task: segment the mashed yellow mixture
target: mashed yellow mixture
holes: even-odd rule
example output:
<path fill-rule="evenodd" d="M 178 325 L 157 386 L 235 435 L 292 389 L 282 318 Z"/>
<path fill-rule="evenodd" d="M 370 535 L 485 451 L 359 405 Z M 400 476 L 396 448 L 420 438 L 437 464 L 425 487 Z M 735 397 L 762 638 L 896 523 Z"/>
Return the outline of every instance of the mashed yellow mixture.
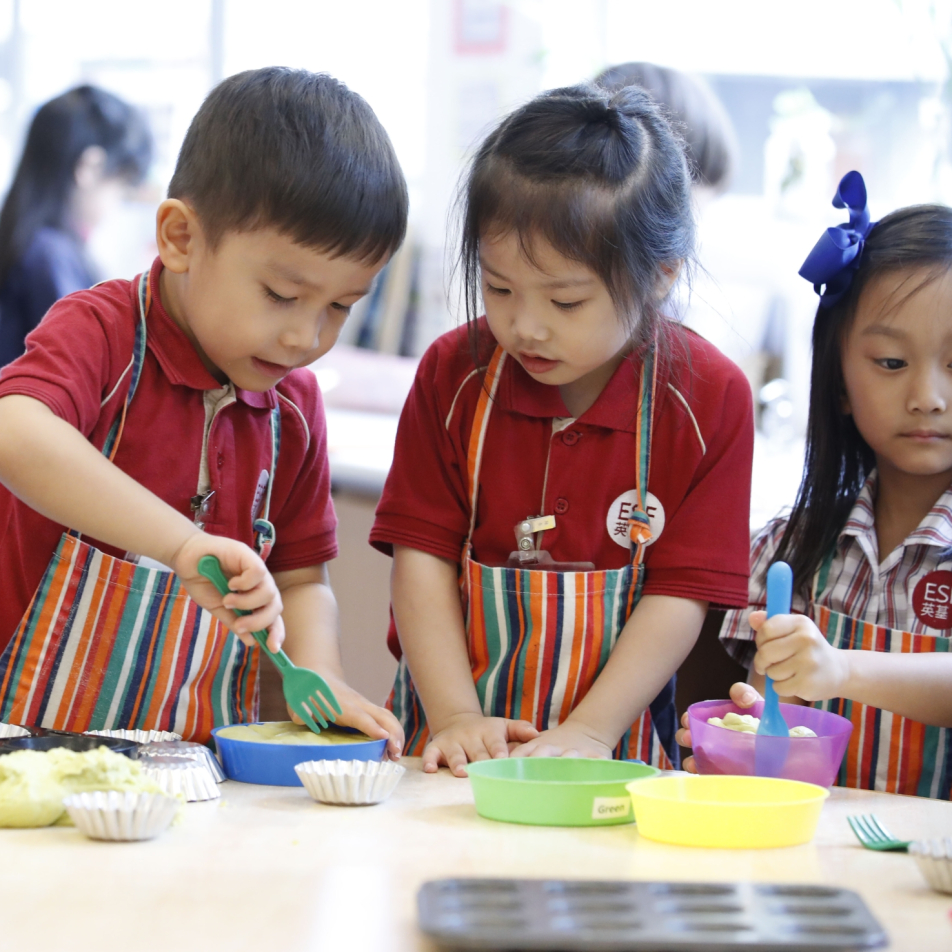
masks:
<path fill-rule="evenodd" d="M 235 725 L 219 731 L 217 736 L 232 740 L 289 745 L 335 745 L 368 742 L 374 740 L 367 735 L 360 733 L 348 733 L 332 727 L 322 729 L 321 734 L 314 734 L 306 725 L 298 725 L 290 721 L 247 725 Z"/>
<path fill-rule="evenodd" d="M 91 751 L 77 752 L 61 748 L 44 751 L 23 750 L 0 756 L 0 827 L 32 827 L 47 826 L 57 821 L 64 813 L 63 798 L 74 793 L 109 790 L 160 793 L 162 789 L 144 774 L 139 763 L 103 747 Z"/>
<path fill-rule="evenodd" d="M 748 714 L 741 715 L 733 712 L 728 712 L 723 719 L 716 717 L 708 718 L 707 723 L 712 725 L 739 732 L 756 733 L 760 724 L 760 719 Z M 789 729 L 790 737 L 816 737 L 815 732 L 804 726 L 796 726 Z"/>

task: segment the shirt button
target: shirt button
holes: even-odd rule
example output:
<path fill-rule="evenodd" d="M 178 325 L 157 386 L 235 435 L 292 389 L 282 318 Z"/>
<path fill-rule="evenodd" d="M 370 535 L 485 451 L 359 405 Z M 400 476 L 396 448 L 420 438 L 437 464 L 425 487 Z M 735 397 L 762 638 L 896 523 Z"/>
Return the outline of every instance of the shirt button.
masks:
<path fill-rule="evenodd" d="M 562 440 L 565 445 L 571 446 L 577 443 L 580 435 L 578 432 L 571 430 L 565 430 L 562 435 Z"/>
<path fill-rule="evenodd" d="M 217 462 L 218 468 L 222 468 L 224 463 L 224 459 L 225 459 L 223 454 L 219 453 L 217 457 Z"/>
<path fill-rule="evenodd" d="M 554 510 L 556 514 L 565 514 L 569 509 L 569 501 L 563 497 L 559 497 L 555 503 Z"/>

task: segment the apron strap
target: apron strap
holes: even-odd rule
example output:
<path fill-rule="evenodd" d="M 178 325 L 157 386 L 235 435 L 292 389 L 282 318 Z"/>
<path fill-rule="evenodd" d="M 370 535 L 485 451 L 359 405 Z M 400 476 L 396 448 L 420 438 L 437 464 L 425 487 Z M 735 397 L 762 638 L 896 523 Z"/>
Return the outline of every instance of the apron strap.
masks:
<path fill-rule="evenodd" d="M 507 354 L 501 347 L 497 346 L 486 371 L 480 392 L 475 415 L 471 430 L 467 459 L 467 472 L 471 511 L 469 528 L 464 546 L 464 550 L 468 547 L 475 527 L 478 495 L 479 477 L 486 433 L 492 404 L 496 396 Z"/>
<path fill-rule="evenodd" d="M 262 559 L 266 560 L 276 540 L 276 530 L 270 519 L 270 509 L 272 493 L 280 449 L 281 435 L 280 397 L 276 397 L 276 406 L 272 410 L 270 417 L 270 426 L 272 447 L 271 464 L 267 487 L 260 518 L 255 519 L 253 526 L 255 533 L 255 548 Z"/>
<path fill-rule="evenodd" d="M 101 451 L 106 458 L 113 461 L 119 446 L 129 406 L 137 388 L 141 374 L 147 341 L 146 319 L 151 303 L 151 291 L 148 272 L 143 272 L 138 279 L 137 295 L 139 306 L 139 320 L 136 324 L 132 359 L 123 374 L 130 373 L 130 384 L 122 408 L 109 430 Z M 68 529 L 67 534 L 78 539 L 82 536 L 75 529 Z"/>
<path fill-rule="evenodd" d="M 130 385 L 121 411 L 108 433 L 102 449 L 103 453 L 111 462 L 115 457 L 123 431 L 129 405 L 137 388 L 143 364 L 147 340 L 146 319 L 151 303 L 151 291 L 148 272 L 144 272 L 139 276 L 137 293 L 139 308 L 139 320 L 136 326 L 132 360 L 127 372 L 131 368 Z"/>
<path fill-rule="evenodd" d="M 657 333 L 651 345 L 646 351 L 641 371 L 639 401 L 636 422 L 636 450 L 638 458 L 638 473 L 637 484 L 639 507 L 629 514 L 629 532 L 631 561 L 633 565 L 640 565 L 646 545 L 652 537 L 646 503 L 650 471 L 651 449 L 658 370 Z"/>

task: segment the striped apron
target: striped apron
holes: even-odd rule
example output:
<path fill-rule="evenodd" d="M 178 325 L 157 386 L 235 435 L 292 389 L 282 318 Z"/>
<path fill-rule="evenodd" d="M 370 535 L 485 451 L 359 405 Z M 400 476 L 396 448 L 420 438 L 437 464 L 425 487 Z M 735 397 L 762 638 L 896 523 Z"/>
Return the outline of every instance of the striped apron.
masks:
<path fill-rule="evenodd" d="M 944 799 L 949 799 L 952 794 L 952 733 L 949 729 L 926 725 L 887 711 L 841 698 L 815 702 L 814 706 L 847 717 L 854 727 L 836 783 L 841 786 Z M 874 624 L 836 612 L 816 604 L 818 594 L 824 590 L 832 561 L 832 553 L 817 572 L 810 613 L 816 625 L 833 647 L 838 649 L 906 653 L 948 652 L 951 646 L 949 637 L 913 633 Z"/>
<path fill-rule="evenodd" d="M 192 602 L 174 572 L 144 566 L 106 554 L 83 541 L 74 530 L 65 531 L 16 633 L 0 658 L 0 721 L 74 731 L 98 729 L 150 729 L 174 731 L 191 740 L 207 741 L 214 726 L 256 720 L 258 656 L 208 612 Z M 112 461 L 117 451 L 128 409 L 137 387 L 146 350 L 146 318 L 151 300 L 147 272 L 138 282 L 139 312 L 128 394 L 101 452 Z M 274 542 L 274 528 L 268 520 L 271 492 L 280 444 L 280 409 L 274 408 L 271 418 L 272 450 L 271 472 L 260 517 L 254 523 L 257 550 L 266 553 Z"/>
<path fill-rule="evenodd" d="M 460 583 L 471 669 L 481 707 L 485 716 L 526 719 L 542 731 L 561 724 L 587 693 L 602 670 L 623 627 L 640 598 L 644 575 L 643 553 L 651 534 L 644 502 L 648 484 L 653 405 L 657 371 L 654 348 L 647 353 L 642 370 L 637 426 L 639 508 L 629 517 L 630 561 L 623 569 L 581 572 L 546 571 L 481 565 L 469 556 L 476 515 L 482 455 L 490 414 L 506 358 L 504 350 L 497 348 L 488 368 L 471 431 L 468 452 L 468 483 L 470 495 L 470 524 L 461 559 Z M 614 752 L 614 757 L 636 759 L 667 769 L 677 762 L 674 678 L 621 739 Z M 400 662 L 388 704 L 402 723 L 407 735 L 406 755 L 420 756 L 429 739 L 424 711 L 404 657 Z"/>

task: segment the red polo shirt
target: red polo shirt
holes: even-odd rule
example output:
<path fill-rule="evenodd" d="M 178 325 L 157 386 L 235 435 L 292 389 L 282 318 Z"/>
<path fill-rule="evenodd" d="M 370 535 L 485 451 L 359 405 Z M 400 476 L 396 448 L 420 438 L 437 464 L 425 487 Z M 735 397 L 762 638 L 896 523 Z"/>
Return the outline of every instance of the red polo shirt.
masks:
<path fill-rule="evenodd" d="M 472 555 L 482 564 L 503 565 L 516 546 L 514 527 L 528 516 L 555 514 L 557 527 L 544 533 L 542 545 L 558 561 L 590 561 L 599 569 L 621 568 L 629 558 L 625 518 L 637 485 L 636 423 L 640 358 L 625 359 L 591 408 L 566 428 L 554 433 L 553 419 L 570 417 L 557 387 L 536 383 L 514 359 L 506 360 L 485 439 Z M 741 370 L 698 335 L 671 323 L 665 324 L 666 355 L 659 370 L 648 490 L 655 539 L 646 551 L 645 593 L 696 599 L 727 607 L 746 607 L 749 560 L 749 502 L 754 430 L 750 387 Z M 466 469 L 467 448 L 483 377 L 475 369 L 465 332 L 453 331 L 440 337 L 424 355 L 399 424 L 393 465 L 377 510 L 370 543 L 389 555 L 396 543 L 449 559 L 459 560 L 469 522 Z M 494 342 L 482 322 L 487 355 Z M 391 629 L 390 648 L 399 650 Z"/>
<path fill-rule="evenodd" d="M 209 430 L 207 460 L 213 498 L 204 520 L 206 531 L 253 544 L 252 512 L 259 476 L 271 466 L 270 412 L 277 403 L 281 410 L 281 444 L 269 515 L 276 528 L 276 543 L 267 562 L 271 572 L 320 564 L 337 556 L 336 520 L 331 499 L 323 406 L 315 377 L 309 369 L 290 373 L 274 389 L 261 393 L 236 389 L 236 400 L 219 410 Z M 27 352 L 0 373 L 0 397 L 16 393 L 38 399 L 100 448 L 126 397 L 129 374 L 116 386 L 130 362 L 139 314 L 135 282 L 116 280 L 66 297 L 54 305 L 27 340 Z M 115 463 L 127 474 L 191 519 L 190 501 L 198 487 L 205 422 L 204 391 L 220 388 L 186 337 L 164 309 L 158 296 L 161 262 L 157 259 L 151 270 L 152 303 L 147 322 L 147 349 L 138 386 L 130 405 Z M 65 529 L 36 513 L 0 485 L 0 651 L 9 642 Z M 110 554 L 125 555 L 108 546 L 88 540 Z"/>

